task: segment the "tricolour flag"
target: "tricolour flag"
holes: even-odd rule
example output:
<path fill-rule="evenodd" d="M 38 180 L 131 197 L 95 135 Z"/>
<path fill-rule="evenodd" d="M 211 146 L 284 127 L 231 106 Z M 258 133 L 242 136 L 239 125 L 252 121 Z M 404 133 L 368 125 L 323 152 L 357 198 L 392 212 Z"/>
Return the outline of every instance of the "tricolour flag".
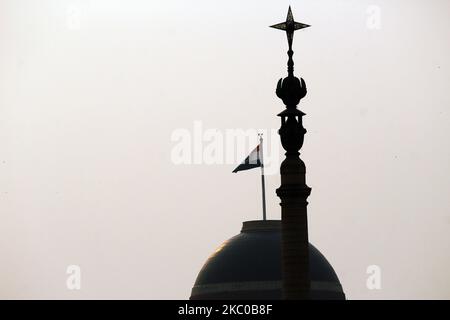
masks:
<path fill-rule="evenodd" d="M 263 166 L 262 165 L 262 161 L 260 153 L 260 150 L 261 142 L 247 157 L 244 161 L 233 170 L 233 174 L 239 171 L 241 171 Z"/>
<path fill-rule="evenodd" d="M 233 170 L 233 173 L 244 170 L 253 169 L 251 168 L 261 167 L 261 173 L 262 195 L 263 219 L 266 220 L 266 213 L 265 190 L 264 172 L 263 149 L 263 141 L 262 134 L 259 134 L 259 138 L 260 137 L 258 146 L 250 153 L 244 161 Z"/>

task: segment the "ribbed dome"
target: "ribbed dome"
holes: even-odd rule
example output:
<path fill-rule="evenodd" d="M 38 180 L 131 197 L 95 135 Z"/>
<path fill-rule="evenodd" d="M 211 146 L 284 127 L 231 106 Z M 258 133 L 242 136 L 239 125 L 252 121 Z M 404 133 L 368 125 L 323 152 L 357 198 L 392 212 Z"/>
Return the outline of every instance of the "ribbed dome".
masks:
<path fill-rule="evenodd" d="M 191 299 L 281 299 L 281 220 L 276 220 L 260 221 L 244 221 L 241 233 L 223 243 L 208 259 L 199 273 L 191 293 Z M 345 299 L 339 280 L 332 267 L 326 259 L 314 246 L 309 244 L 310 255 L 311 299 Z"/>

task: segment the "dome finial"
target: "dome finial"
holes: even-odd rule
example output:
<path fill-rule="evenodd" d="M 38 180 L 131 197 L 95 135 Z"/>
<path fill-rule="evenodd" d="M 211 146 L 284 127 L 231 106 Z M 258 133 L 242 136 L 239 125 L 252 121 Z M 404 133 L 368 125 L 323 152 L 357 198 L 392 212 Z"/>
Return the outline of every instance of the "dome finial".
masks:
<path fill-rule="evenodd" d="M 294 32 L 301 29 L 306 28 L 311 26 L 309 25 L 297 22 L 294 20 L 292 12 L 290 5 L 289 7 L 287 17 L 285 22 L 280 23 L 270 26 L 270 27 L 286 31 L 288 43 L 289 50 L 288 51 L 289 60 L 288 61 L 288 76 L 293 78 L 293 65 L 294 65 L 292 57 L 293 54 L 292 47 Z"/>

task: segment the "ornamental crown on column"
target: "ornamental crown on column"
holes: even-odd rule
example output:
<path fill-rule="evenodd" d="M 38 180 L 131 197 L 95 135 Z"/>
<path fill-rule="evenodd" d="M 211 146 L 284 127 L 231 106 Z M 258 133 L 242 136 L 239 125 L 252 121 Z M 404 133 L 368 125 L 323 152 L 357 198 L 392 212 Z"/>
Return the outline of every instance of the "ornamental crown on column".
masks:
<path fill-rule="evenodd" d="M 297 154 L 303 144 L 304 136 L 306 132 L 302 124 L 302 116 L 305 115 L 302 111 L 298 110 L 297 106 L 302 98 L 306 95 L 307 91 L 305 81 L 294 76 L 294 67 L 292 45 L 294 31 L 309 27 L 309 25 L 294 21 L 291 9 L 289 6 L 288 14 L 285 22 L 270 26 L 277 29 L 285 30 L 287 35 L 289 49 L 288 52 L 288 76 L 278 81 L 276 92 L 277 96 L 282 100 L 287 108 L 277 116 L 281 116 L 282 124 L 279 132 L 282 145 L 285 150 L 287 155 L 292 154 Z"/>

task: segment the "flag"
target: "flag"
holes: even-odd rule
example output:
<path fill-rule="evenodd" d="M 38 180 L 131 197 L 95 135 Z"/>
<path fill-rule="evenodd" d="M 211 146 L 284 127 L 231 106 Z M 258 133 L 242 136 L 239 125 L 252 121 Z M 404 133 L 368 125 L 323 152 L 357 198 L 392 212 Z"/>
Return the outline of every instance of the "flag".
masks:
<path fill-rule="evenodd" d="M 233 170 L 233 174 L 239 171 L 241 171 L 263 166 L 262 165 L 262 160 L 260 154 L 260 150 L 261 142 L 247 157 L 244 161 Z"/>

